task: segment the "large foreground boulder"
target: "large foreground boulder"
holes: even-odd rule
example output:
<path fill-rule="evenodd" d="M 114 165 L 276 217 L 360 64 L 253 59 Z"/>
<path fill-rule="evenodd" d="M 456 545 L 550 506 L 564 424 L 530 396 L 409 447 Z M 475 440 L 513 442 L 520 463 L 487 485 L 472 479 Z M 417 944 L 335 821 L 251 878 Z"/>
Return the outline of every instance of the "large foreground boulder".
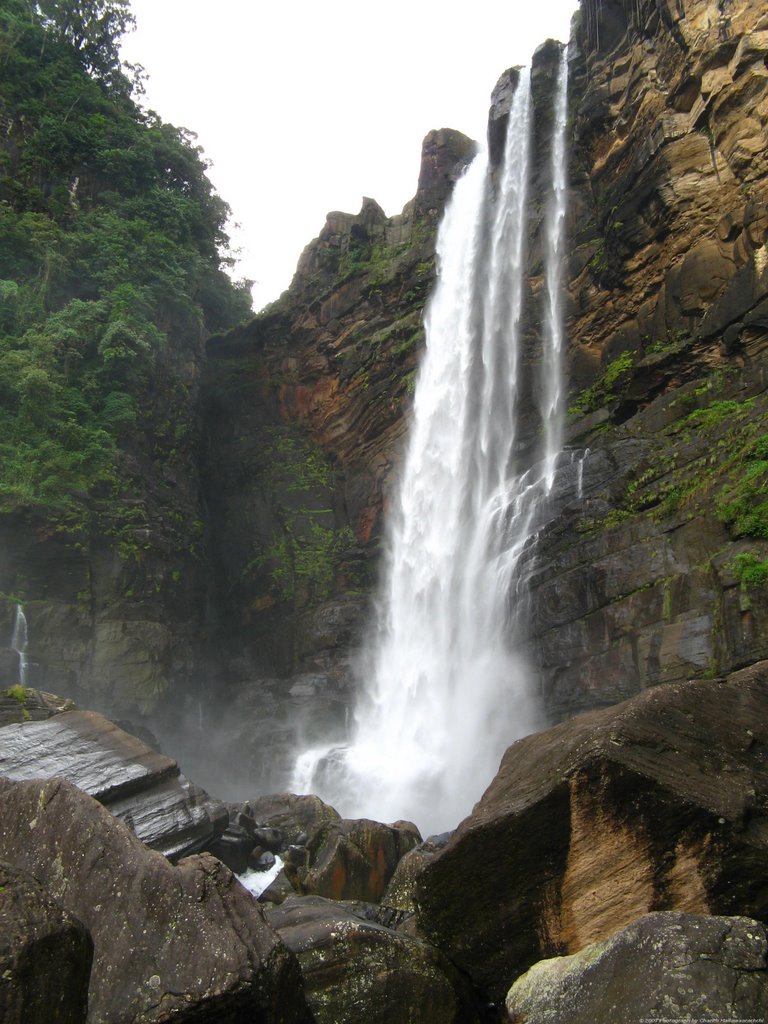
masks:
<path fill-rule="evenodd" d="M 126 822 L 142 841 L 173 860 L 202 849 L 226 826 L 227 810 L 181 775 L 176 761 L 161 754 L 96 712 L 67 712 L 44 721 L 26 721 L 5 726 L 0 733 L 0 775 L 15 780 L 61 777 L 67 779 L 106 806 L 117 817 Z"/>
<path fill-rule="evenodd" d="M 587 1024 L 615 1020 L 743 1020 L 764 1021 L 768 1016 L 768 942 L 764 924 L 745 918 L 712 917 L 675 913 L 655 913 L 642 918 L 604 942 L 591 945 L 574 955 L 539 962 L 513 985 L 505 1002 L 509 1021 L 515 1024 Z"/>
<path fill-rule="evenodd" d="M 478 1021 L 470 986 L 440 952 L 425 942 L 405 937 L 372 921 L 362 919 L 334 901 L 315 896 L 294 897 L 267 912 L 267 918 L 289 948 L 297 955 L 304 978 L 306 997 L 316 1024 L 408 1024 L 474 1024 Z"/>
<path fill-rule="evenodd" d="M 618 706 L 585 715 L 512 745 L 504 755 L 498 775 L 449 843 L 424 866 L 416 885 L 419 928 L 499 1002 L 515 978 L 539 959 L 575 952 L 612 934 L 653 909 L 768 918 L 768 665 L 763 663 L 719 681 L 697 681 L 654 688 Z"/>
<path fill-rule="evenodd" d="M 35 876 L 62 906 L 85 924 L 94 940 L 94 958 L 90 987 L 88 1024 L 149 1024 L 168 1021 L 226 1024 L 291 1024 L 308 1021 L 298 964 L 265 920 L 255 900 L 219 861 L 207 854 L 191 856 L 175 868 L 164 856 L 146 848 L 124 824 L 102 806 L 66 780 L 15 782 L 0 778 L 0 857 Z"/>
<path fill-rule="evenodd" d="M 83 925 L 60 907 L 33 877 L 0 862 L 0 1021 L 7 1024 L 84 1024 L 87 1014 L 89 979 L 93 954 L 93 945 L 90 936 Z"/>

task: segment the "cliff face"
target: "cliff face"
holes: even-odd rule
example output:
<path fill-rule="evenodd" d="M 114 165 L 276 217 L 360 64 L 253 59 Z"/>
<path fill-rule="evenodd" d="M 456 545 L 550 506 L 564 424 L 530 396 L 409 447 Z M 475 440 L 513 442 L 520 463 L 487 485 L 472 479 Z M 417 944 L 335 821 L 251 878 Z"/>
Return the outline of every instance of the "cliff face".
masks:
<path fill-rule="evenodd" d="M 554 719 L 617 700 L 655 682 L 718 674 L 767 656 L 768 642 L 765 388 L 768 323 L 766 127 L 768 116 L 768 17 L 758 3 L 585 1 L 575 21 L 569 52 L 570 193 L 567 292 L 569 416 L 560 508 L 529 556 L 532 644 L 548 714 Z M 208 491 L 220 592 L 231 650 L 248 649 L 238 675 L 280 672 L 302 676 L 293 693 L 316 713 L 330 695 L 340 710 L 348 698 L 346 654 L 355 643 L 378 552 L 382 508 L 392 484 L 407 417 L 424 300 L 430 283 L 435 219 L 445 197 L 435 183 L 448 183 L 467 157 L 467 145 L 440 133 L 428 139 L 416 204 L 392 222 L 368 199 L 357 217 L 335 214 L 302 256 L 296 280 L 274 310 L 210 347 Z M 548 42 L 535 54 L 532 72 L 535 112 L 528 307 L 524 369 L 532 396 L 542 332 L 542 237 L 554 85 L 560 48 Z M 492 157 L 498 153 L 517 72 L 509 71 L 494 92 L 489 132 Z M 531 403 L 521 435 L 532 451 L 540 427 Z M 264 485 L 282 445 L 282 483 Z"/>
<path fill-rule="evenodd" d="M 275 750 L 289 757 L 299 722 L 309 737 L 340 726 L 352 699 L 349 661 L 363 629 L 377 563 L 384 505 L 396 471 L 414 385 L 418 353 L 423 345 L 422 313 L 433 281 L 436 231 L 450 188 L 474 152 L 474 144 L 457 132 L 441 129 L 425 138 L 417 194 L 400 215 L 388 219 L 375 201 L 364 198 L 360 214 L 330 213 L 321 234 L 303 252 L 290 289 L 254 322 L 211 341 L 203 394 L 204 448 L 202 476 L 208 517 L 212 572 L 212 642 L 228 706 L 234 702 L 235 714 L 221 716 L 230 736 L 246 736 L 252 766 L 263 778 Z"/>
<path fill-rule="evenodd" d="M 758 0 L 583 0 L 569 47 L 569 201 L 566 329 L 569 416 L 558 510 L 528 554 L 531 646 L 548 714 L 554 719 L 615 701 L 657 682 L 716 675 L 768 656 L 768 431 L 765 426 L 768 317 L 768 17 Z M 225 726 L 241 769 L 276 785 L 283 767 L 273 757 L 303 728 L 306 741 L 341 724 L 352 699 L 350 662 L 361 639 L 379 564 L 383 516 L 399 465 L 423 334 L 422 313 L 432 283 L 437 224 L 453 183 L 475 148 L 458 133 L 442 130 L 426 137 L 416 198 L 394 219 L 366 198 L 358 215 L 331 213 L 319 237 L 305 249 L 289 292 L 251 323 L 211 340 L 204 361 L 200 337 L 172 340 L 147 397 L 146 428 L 131 446 L 136 498 L 99 519 L 98 494 L 90 521 L 53 524 L 33 509 L 1 517 L 3 593 L 30 595 L 30 650 L 40 685 L 128 715 L 203 700 L 202 716 Z M 533 399 L 542 335 L 542 238 L 558 45 L 549 42 L 535 54 L 532 71 L 535 117 L 524 376 L 530 400 L 521 434 L 522 453 L 535 451 L 539 427 Z M 498 155 L 517 72 L 504 74 L 493 96 L 489 134 L 492 157 Z M 12 600 L 3 627 L 11 632 Z"/>
<path fill-rule="evenodd" d="M 545 699 L 555 719 L 620 697 L 657 682 L 716 675 L 765 657 L 768 641 L 766 586 L 766 344 L 768 340 L 768 159 L 768 18 L 761 3 L 589 3 L 583 6 L 573 45 L 571 80 L 572 142 L 568 334 L 570 387 L 569 442 L 589 451 L 581 468 L 583 501 L 566 508 L 543 537 L 533 576 L 533 649 L 539 652 Z"/>

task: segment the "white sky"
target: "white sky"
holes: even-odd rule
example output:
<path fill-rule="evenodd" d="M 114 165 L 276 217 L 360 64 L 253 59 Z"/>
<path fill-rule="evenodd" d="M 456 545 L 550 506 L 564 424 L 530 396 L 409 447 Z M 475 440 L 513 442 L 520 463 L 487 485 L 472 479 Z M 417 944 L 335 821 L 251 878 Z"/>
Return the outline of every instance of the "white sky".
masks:
<path fill-rule="evenodd" d="M 212 166 L 208 172 L 219 194 L 229 203 L 239 228 L 230 232 L 242 256 L 234 276 L 255 278 L 255 309 L 276 298 L 288 286 L 302 248 L 320 232 L 328 210 L 358 211 L 364 194 L 377 200 L 389 215 L 397 214 L 416 189 L 422 139 L 431 128 L 452 127 L 478 139 L 484 135 L 489 96 L 500 74 L 511 65 L 529 63 L 534 48 L 550 36 L 566 40 L 577 0 L 465 0 L 453 10 L 444 0 L 389 0 L 385 6 L 359 0 L 131 0 L 138 27 L 123 43 L 123 58 L 143 65 L 150 76 L 143 103 L 167 121 L 194 131 Z"/>

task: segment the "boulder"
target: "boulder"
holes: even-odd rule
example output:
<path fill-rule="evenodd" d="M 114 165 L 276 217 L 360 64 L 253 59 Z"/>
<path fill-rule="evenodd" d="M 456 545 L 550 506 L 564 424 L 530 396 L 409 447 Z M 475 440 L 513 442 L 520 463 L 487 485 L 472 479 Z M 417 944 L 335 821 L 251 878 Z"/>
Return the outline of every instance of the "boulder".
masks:
<path fill-rule="evenodd" d="M 280 830 L 287 845 L 298 843 L 317 827 L 327 822 L 341 821 L 341 817 L 337 811 L 318 797 L 313 795 L 297 795 L 290 793 L 281 793 L 256 798 L 247 802 L 254 819 L 266 826 Z"/>
<path fill-rule="evenodd" d="M 362 919 L 336 903 L 316 896 L 294 897 L 265 912 L 267 918 L 289 948 L 296 954 L 302 969 L 307 1000 L 317 1024 L 411 1024 L 474 1024 L 478 1019 L 470 988 L 467 983 L 441 954 L 427 943 L 402 936 L 374 922 Z"/>
<path fill-rule="evenodd" d="M 768 743 L 768 666 L 764 664 L 734 674 L 724 681 L 698 681 L 655 687 L 613 708 L 587 714 L 516 743 L 506 751 L 496 778 L 452 839 L 425 864 L 415 886 L 419 928 L 498 1002 L 516 976 L 540 959 L 578 951 L 590 943 L 602 940 L 652 909 L 768 918 L 768 767 L 764 752 Z"/>
<path fill-rule="evenodd" d="M 768 939 L 764 925 L 752 919 L 693 915 L 682 913 L 655 913 L 643 917 L 604 942 L 593 944 L 573 955 L 541 961 L 514 983 L 506 999 L 507 1019 L 516 1024 L 586 1024 L 617 1019 L 728 1020 L 765 1020 L 768 1015 Z"/>
<path fill-rule="evenodd" d="M 89 1024 L 149 1024 L 162 1021 L 229 1022 L 245 1020 L 267 1024 L 290 1024 L 307 1021 L 297 962 L 267 923 L 257 902 L 221 863 L 208 854 L 194 855 L 177 866 L 145 846 L 103 806 L 66 780 L 12 782 L 0 777 L 0 857 L 35 876 L 68 912 L 75 915 L 90 931 L 95 946 L 89 998 Z"/>
<path fill-rule="evenodd" d="M 174 860 L 201 849 L 226 827 L 228 818 L 222 806 L 181 775 L 177 764 L 95 712 L 66 712 L 44 721 L 29 721 L 5 726 L 0 733 L 0 775 L 16 780 L 64 777 L 106 806 L 117 817 L 126 822 L 143 842 Z"/>
<path fill-rule="evenodd" d="M 366 819 L 350 819 L 330 822 L 316 830 L 307 842 L 308 867 L 296 867 L 294 858 L 286 861 L 286 872 L 297 891 L 307 894 L 315 894 L 337 900 L 358 900 L 375 903 L 380 901 L 401 858 L 419 842 L 419 836 L 409 828 L 399 828 Z"/>
<path fill-rule="evenodd" d="M 93 954 L 93 943 L 85 927 L 57 904 L 33 877 L 0 862 L 0 1020 L 7 1024 L 84 1024 L 87 1015 L 89 979 Z"/>

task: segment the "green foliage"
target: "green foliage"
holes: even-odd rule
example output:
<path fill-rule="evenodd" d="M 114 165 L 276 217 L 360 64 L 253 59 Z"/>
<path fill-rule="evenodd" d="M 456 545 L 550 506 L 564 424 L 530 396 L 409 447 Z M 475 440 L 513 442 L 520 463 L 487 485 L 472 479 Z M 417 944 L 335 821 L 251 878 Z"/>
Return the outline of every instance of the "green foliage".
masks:
<path fill-rule="evenodd" d="M 134 23 L 127 0 L 0 0 L 0 117 L 4 126 L 0 147 L 0 507 L 33 502 L 61 511 L 81 503 L 87 494 L 106 488 L 118 493 L 128 485 L 121 475 L 122 453 L 136 447 L 140 412 L 149 420 L 167 414 L 169 396 L 178 390 L 166 355 L 170 337 L 177 350 L 189 343 L 192 359 L 203 331 L 221 330 L 239 321 L 250 310 L 245 286 L 233 287 L 223 270 L 229 262 L 225 227 L 229 209 L 212 189 L 201 152 L 191 134 L 139 110 L 119 59 L 119 38 Z"/>
<path fill-rule="evenodd" d="M 581 416 L 600 408 L 619 397 L 628 384 L 631 376 L 634 359 L 632 352 L 624 352 L 606 365 L 599 377 L 592 385 L 580 393 L 569 406 L 569 414 L 573 416 Z"/>
<path fill-rule="evenodd" d="M 727 525 L 732 536 L 736 538 L 749 537 L 768 539 L 768 435 L 762 433 L 740 456 L 731 484 L 722 490 L 716 498 L 715 505 L 718 518 Z"/>
<path fill-rule="evenodd" d="M 696 427 L 706 429 L 713 427 L 743 410 L 744 404 L 735 400 L 716 400 L 705 408 L 695 410 L 688 415 L 684 421 L 685 426 Z"/>
<path fill-rule="evenodd" d="M 19 684 L 15 684 L 5 690 L 5 695 L 21 703 L 25 702 L 28 696 L 26 688 Z"/>
<path fill-rule="evenodd" d="M 736 556 L 733 565 L 734 572 L 738 579 L 745 587 L 752 588 L 765 586 L 768 582 L 768 559 L 762 560 L 753 553 L 743 553 Z"/>
<path fill-rule="evenodd" d="M 337 528 L 329 505 L 333 483 L 331 469 L 321 450 L 289 428 L 274 428 L 265 432 L 256 470 L 266 492 L 272 496 L 271 521 L 271 538 L 245 569 L 244 575 L 261 574 L 279 600 L 301 607 L 331 596 L 339 566 L 348 549 L 354 545 L 354 536 L 349 528 Z"/>

